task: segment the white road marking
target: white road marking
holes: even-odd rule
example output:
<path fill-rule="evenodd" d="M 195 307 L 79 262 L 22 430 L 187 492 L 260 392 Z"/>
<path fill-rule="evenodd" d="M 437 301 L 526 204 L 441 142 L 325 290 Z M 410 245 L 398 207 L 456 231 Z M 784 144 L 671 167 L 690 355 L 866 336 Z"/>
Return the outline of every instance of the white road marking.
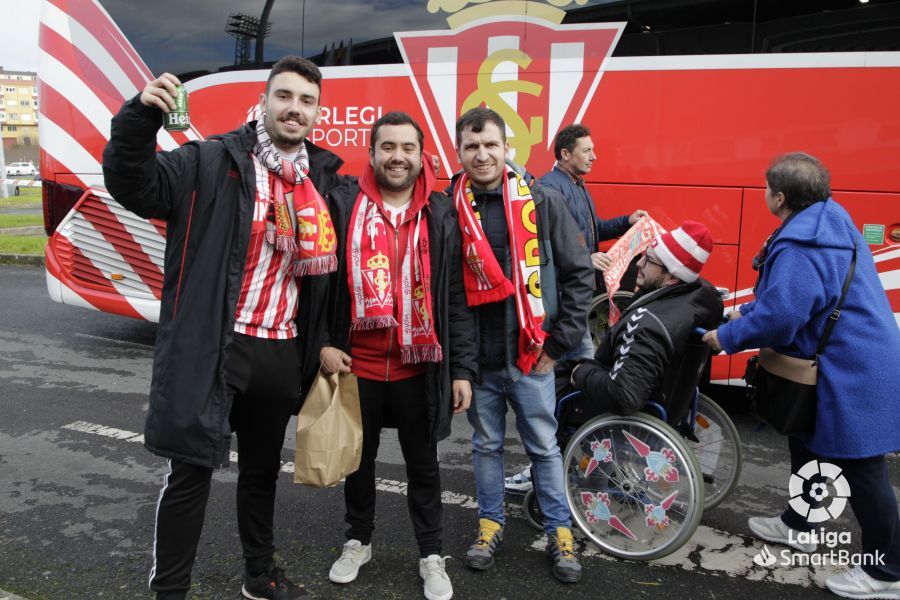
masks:
<path fill-rule="evenodd" d="M 125 441 L 134 442 L 143 442 L 143 435 L 125 430 L 119 429 L 82 421 L 77 421 L 61 427 L 64 429 Z"/>
<path fill-rule="evenodd" d="M 648 565 L 678 567 L 682 569 L 757 581 L 762 581 L 806 587 L 822 586 L 825 578 L 838 573 L 843 569 L 832 566 L 782 567 L 763 568 L 754 564 L 753 558 L 762 548 L 762 542 L 749 537 L 733 534 L 706 526 L 700 525 L 689 542 L 673 554 L 658 560 L 650 561 Z M 77 421 L 61 427 L 62 429 L 129 442 L 143 442 L 143 434 L 83 421 Z M 576 529 L 575 533 L 580 557 L 607 560 L 618 560 L 606 554 Z M 442 503 L 469 509 L 478 509 L 477 500 L 470 496 L 445 490 L 442 494 Z M 407 482 L 376 478 L 376 489 L 384 492 L 406 495 Z M 546 538 L 545 534 L 536 534 L 530 546 L 541 553 L 545 550 Z M 521 517 L 521 506 L 508 502 L 507 511 L 510 516 Z M 294 473 L 294 463 L 284 462 L 281 468 L 281 472 Z M 771 549 L 778 557 L 783 547 L 772 545 Z M 238 458 L 237 452 L 230 451 L 230 461 L 236 463 Z"/>
<path fill-rule="evenodd" d="M 83 421 L 77 421 L 63 426 L 62 429 L 73 431 L 129 442 L 143 443 L 144 439 L 143 434 Z M 444 490 L 442 494 L 442 504 L 460 506 L 464 508 L 477 508 L 477 500 L 470 496 Z M 407 482 L 376 478 L 376 489 L 382 491 L 403 495 L 407 494 Z M 294 471 L 294 462 L 283 462 L 280 471 L 291 475 Z M 230 450 L 229 461 L 236 464 L 238 460 L 238 453 Z"/>

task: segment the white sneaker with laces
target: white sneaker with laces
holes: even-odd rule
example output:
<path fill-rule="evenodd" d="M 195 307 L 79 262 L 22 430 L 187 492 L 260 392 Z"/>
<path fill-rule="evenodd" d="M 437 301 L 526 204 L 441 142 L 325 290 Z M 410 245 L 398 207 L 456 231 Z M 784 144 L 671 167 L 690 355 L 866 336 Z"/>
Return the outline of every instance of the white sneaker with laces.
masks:
<path fill-rule="evenodd" d="M 506 491 L 519 492 L 527 492 L 533 488 L 531 473 L 531 465 L 527 465 L 522 471 L 504 479 L 504 486 Z"/>
<path fill-rule="evenodd" d="M 357 578 L 360 567 L 370 561 L 372 555 L 371 544 L 363 545 L 357 540 L 349 540 L 344 544 L 342 554 L 340 558 L 334 562 L 329 573 L 329 579 L 333 582 L 342 584 L 352 582 Z"/>
<path fill-rule="evenodd" d="M 453 595 L 453 591 L 451 583 L 445 569 L 445 562 L 450 557 L 442 557 L 436 554 L 432 554 L 425 558 L 420 559 L 419 563 L 420 575 L 424 581 L 424 595 L 427 600 L 450 600 Z"/>
<path fill-rule="evenodd" d="M 800 532 L 790 528 L 778 517 L 765 518 L 761 517 L 752 517 L 748 519 L 748 526 L 753 533 L 758 537 L 769 542 L 787 545 L 803 552 L 811 553 L 816 551 L 818 545 L 814 543 L 801 543 L 797 541 L 797 537 Z M 790 531 L 794 534 L 789 536 Z"/>
<path fill-rule="evenodd" d="M 832 592 L 843 597 L 861 599 L 900 599 L 900 581 L 889 582 L 875 579 L 866 573 L 859 565 L 847 572 L 827 578 L 824 585 Z"/>

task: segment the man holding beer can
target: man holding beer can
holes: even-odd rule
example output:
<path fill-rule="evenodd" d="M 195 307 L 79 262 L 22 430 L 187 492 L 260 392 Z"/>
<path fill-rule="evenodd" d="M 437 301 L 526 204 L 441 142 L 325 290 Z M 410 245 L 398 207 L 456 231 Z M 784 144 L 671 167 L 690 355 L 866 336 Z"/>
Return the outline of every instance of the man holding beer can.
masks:
<path fill-rule="evenodd" d="M 214 469 L 228 464 L 232 430 L 238 435 L 237 519 L 245 564 L 242 593 L 248 599 L 286 600 L 307 596 L 304 588 L 291 582 L 274 562 L 273 519 L 276 485 L 286 424 L 299 407 L 301 382 L 315 373 L 318 348 L 307 349 L 300 344 L 310 336 L 311 306 L 325 304 L 304 277 L 331 273 L 337 265 L 335 232 L 323 196 L 341 181 L 337 171 L 343 161 L 306 140 L 319 116 L 321 72 L 307 59 L 289 56 L 274 64 L 259 103 L 263 118 L 213 140 L 189 142 L 171 152 L 156 152 L 156 136 L 165 115 L 177 115 L 171 123 L 187 127 L 186 102 L 179 103 L 179 79 L 167 73 L 148 83 L 141 94 L 126 103 L 112 121 L 110 142 L 105 150 L 103 165 L 107 189 L 120 204 L 142 217 L 167 220 L 165 272 L 144 443 L 150 451 L 169 460 L 158 503 L 149 586 L 158 599 L 184 599 L 191 585 L 191 573 L 200 537 Z"/>

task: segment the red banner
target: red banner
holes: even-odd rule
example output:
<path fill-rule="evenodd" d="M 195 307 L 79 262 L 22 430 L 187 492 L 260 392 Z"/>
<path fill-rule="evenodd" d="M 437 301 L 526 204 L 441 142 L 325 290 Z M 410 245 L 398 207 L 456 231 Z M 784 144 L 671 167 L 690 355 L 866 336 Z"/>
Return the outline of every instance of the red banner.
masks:
<path fill-rule="evenodd" d="M 604 279 L 609 300 L 609 325 L 611 326 L 617 322 L 620 316 L 620 311 L 612 300 L 615 294 L 619 289 L 621 280 L 635 256 L 644 252 L 656 236 L 666 231 L 658 223 L 648 216 L 639 219 L 610 249 L 608 254 L 612 262 L 604 274 Z"/>

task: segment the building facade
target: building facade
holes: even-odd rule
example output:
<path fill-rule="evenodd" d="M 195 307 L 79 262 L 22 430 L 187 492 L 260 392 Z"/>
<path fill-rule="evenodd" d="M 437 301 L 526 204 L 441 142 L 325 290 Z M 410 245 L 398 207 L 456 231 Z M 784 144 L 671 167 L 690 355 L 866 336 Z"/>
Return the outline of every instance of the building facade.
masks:
<path fill-rule="evenodd" d="M 7 163 L 18 161 L 30 161 L 38 165 L 39 151 L 38 125 L 39 121 L 37 76 L 35 72 L 21 71 L 6 71 L 0 65 L 0 137 L 2 137 L 5 159 Z"/>

